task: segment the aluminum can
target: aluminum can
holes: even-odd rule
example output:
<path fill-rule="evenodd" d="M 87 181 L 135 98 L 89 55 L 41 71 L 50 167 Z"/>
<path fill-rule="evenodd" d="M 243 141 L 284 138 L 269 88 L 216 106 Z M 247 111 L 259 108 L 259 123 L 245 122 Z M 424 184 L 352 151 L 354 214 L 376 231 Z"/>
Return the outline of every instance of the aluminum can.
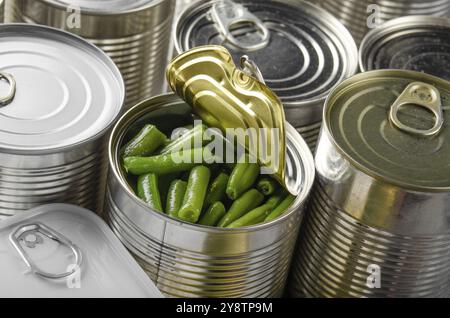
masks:
<path fill-rule="evenodd" d="M 236 61 L 244 54 L 249 56 L 259 66 L 265 83 L 279 96 L 283 103 L 287 120 L 310 140 L 310 144 L 314 144 L 318 136 L 317 126 L 321 124 L 323 104 L 332 87 L 357 72 L 357 48 L 349 32 L 335 17 L 323 10 L 303 1 L 256 0 L 246 0 L 220 1 L 199 1 L 187 9 L 176 22 L 175 35 L 175 49 L 180 53 L 197 46 L 212 44 L 222 45 L 229 49 Z"/>
<path fill-rule="evenodd" d="M 293 155 L 292 161 L 301 173 L 302 190 L 294 204 L 284 216 L 270 223 L 239 229 L 223 229 L 189 224 L 152 210 L 136 196 L 128 184 L 120 162 L 120 149 L 130 131 L 134 131 L 145 122 L 158 124 L 165 123 L 164 127 L 170 130 L 193 122 L 192 108 L 174 94 L 169 94 L 156 97 L 143 102 L 129 110 L 118 122 L 112 133 L 109 146 L 110 166 L 107 195 L 107 219 L 112 229 L 125 245 L 134 255 L 164 295 L 172 297 L 278 297 L 282 296 L 307 197 L 314 179 L 314 169 L 312 156 L 306 144 L 292 126 L 287 125 L 287 138 Z"/>
<path fill-rule="evenodd" d="M 331 93 L 325 105 L 323 125 L 315 159 L 318 176 L 301 234 L 291 281 L 290 293 L 295 296 L 322 297 L 447 297 L 450 293 L 450 187 L 448 159 L 450 150 L 449 127 L 450 115 L 446 106 L 450 97 L 450 83 L 437 77 L 418 72 L 399 70 L 382 70 L 363 73 L 346 80 Z"/>
<path fill-rule="evenodd" d="M 100 212 L 104 197 L 107 162 L 104 136 L 117 119 L 122 109 L 125 95 L 123 81 L 119 71 L 111 59 L 95 46 L 74 35 L 48 27 L 20 24 L 2 24 L 0 28 L 0 46 L 3 56 L 0 62 L 0 74 L 3 94 L 0 98 L 0 153 L 0 218 L 16 214 L 42 204 L 63 202 L 72 203 Z"/>
<path fill-rule="evenodd" d="M 100 48 L 111 57 L 121 71 L 126 87 L 126 106 L 131 106 L 146 98 L 162 93 L 164 82 L 164 72 L 168 57 L 174 5 L 175 0 L 96 0 L 92 1 L 78 0 L 16 0 L 15 11 L 20 13 L 15 15 L 15 22 L 22 22 L 45 25 L 69 31 L 85 38 Z"/>

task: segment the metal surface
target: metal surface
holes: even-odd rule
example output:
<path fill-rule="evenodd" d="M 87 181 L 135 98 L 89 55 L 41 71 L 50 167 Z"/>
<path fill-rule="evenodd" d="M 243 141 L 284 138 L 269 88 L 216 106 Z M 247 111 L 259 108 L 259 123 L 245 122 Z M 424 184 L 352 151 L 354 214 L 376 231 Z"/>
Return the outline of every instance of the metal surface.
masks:
<path fill-rule="evenodd" d="M 258 18 L 269 31 L 269 41 L 265 46 L 257 50 L 239 49 L 223 36 L 220 28 L 211 17 L 213 7 L 222 1 L 201 1 L 188 8 L 177 21 L 175 33 L 175 43 L 177 51 L 181 53 L 193 47 L 210 44 L 224 45 L 231 53 L 236 62 L 245 54 L 258 65 L 267 85 L 278 95 L 283 103 L 287 120 L 296 128 L 308 127 L 321 121 L 323 104 L 331 88 L 349 76 L 355 74 L 358 68 L 357 61 L 357 49 L 350 34 L 338 20 L 325 11 L 302 1 L 256 0 L 238 0 L 234 3 L 242 5 L 253 15 Z M 251 23 L 235 23 L 231 31 L 232 36 L 250 47 L 264 43 L 265 35 Z"/>
<path fill-rule="evenodd" d="M 5 0 L 0 0 L 0 23 L 4 23 L 5 19 Z"/>
<path fill-rule="evenodd" d="M 120 69 L 126 85 L 127 95 L 126 102 L 127 108 L 144 99 L 162 92 L 164 83 L 164 72 L 169 52 L 170 37 L 175 0 L 143 0 L 139 1 L 111 0 L 107 1 L 55 0 L 17 0 L 16 8 L 20 13 L 14 22 L 21 21 L 36 24 L 42 24 L 66 30 L 81 36 L 87 39 L 100 48 L 111 57 Z M 76 5 L 80 11 L 79 21 L 74 17 Z"/>
<path fill-rule="evenodd" d="M 137 298 L 162 297 L 162 295 L 108 227 L 104 221 L 90 211 L 76 206 L 64 204 L 52 204 L 41 206 L 21 214 L 0 222 L 0 253 L 2 257 L 0 264 L 0 297 L 5 298 L 22 297 L 27 298 Z"/>
<path fill-rule="evenodd" d="M 450 44 L 450 20 L 445 18 L 432 17 L 428 16 L 412 16 L 395 19 L 385 23 L 383 25 L 367 34 L 362 43 L 359 54 L 360 65 L 361 71 L 366 71 L 378 69 L 404 69 L 423 72 L 440 77 L 446 80 L 450 80 L 450 56 L 449 52 Z"/>
<path fill-rule="evenodd" d="M 448 125 L 449 115 L 445 106 L 443 111 L 444 123 L 442 130 L 433 136 L 422 136 L 400 129 L 389 122 L 390 110 L 404 93 L 415 94 L 424 92 L 409 89 L 418 82 L 426 88 L 431 85 L 439 91 L 442 103 L 450 98 L 450 83 L 422 73 L 390 70 L 369 72 L 352 77 L 344 82 L 331 93 L 325 106 L 325 118 L 315 158 L 318 177 L 311 202 L 301 234 L 300 243 L 292 273 L 293 278 L 290 291 L 294 296 L 325 297 L 447 297 L 450 293 L 450 182 L 448 170 L 448 155 L 450 151 L 450 140 L 448 136 Z M 427 123 L 433 125 L 433 115 L 418 105 L 400 110 L 402 122 L 410 126 Z M 371 268 L 378 268 L 380 275 L 375 278 L 380 283 L 379 288 L 370 284 L 373 278 Z"/>
<path fill-rule="evenodd" d="M 4 0 L 4 19 L 5 23 L 11 23 L 15 21 L 20 21 L 19 16 L 19 10 L 17 0 Z"/>
<path fill-rule="evenodd" d="M 123 81 L 117 68 L 109 58 L 97 48 L 78 37 L 51 28 L 17 24 L 17 25 L 0 25 L 0 48 L 3 57 L 0 63 L 0 70 L 10 76 L 9 83 L 1 81 L 2 85 L 9 85 L 10 92 L 15 91 L 0 108 L 0 122 L 2 128 L 0 132 L 0 218 L 8 215 L 12 215 L 44 203 L 64 201 L 99 211 L 102 204 L 107 165 L 104 150 L 104 135 L 117 119 L 122 108 L 124 97 Z M 12 88 L 11 81 L 15 82 L 15 89 Z"/>
<path fill-rule="evenodd" d="M 417 15 L 440 16 L 450 16 L 450 2 L 446 0 L 310 0 L 308 1 L 319 6 L 333 14 L 350 30 L 358 45 L 360 44 L 364 37 L 371 29 L 377 27 L 376 23 L 383 23 L 396 18 L 404 16 Z M 368 24 L 374 24 L 369 29 Z"/>
<path fill-rule="evenodd" d="M 288 154 L 297 169 L 302 171 L 301 177 L 303 188 L 294 205 L 284 216 L 270 223 L 241 229 L 221 229 L 188 224 L 151 210 L 145 203 L 137 198 L 128 184 L 120 163 L 119 149 L 134 130 L 146 123 L 151 123 L 163 126 L 168 132 L 175 128 L 193 121 L 192 108 L 172 94 L 157 97 L 141 103 L 126 113 L 117 124 L 112 133 L 109 148 L 111 169 L 109 175 L 107 201 L 107 216 L 109 224 L 125 245 L 137 258 L 161 291 L 170 297 L 278 297 L 282 295 L 291 258 L 303 214 L 304 205 L 314 178 L 314 168 L 311 154 L 307 146 L 291 126 L 287 124 Z"/>

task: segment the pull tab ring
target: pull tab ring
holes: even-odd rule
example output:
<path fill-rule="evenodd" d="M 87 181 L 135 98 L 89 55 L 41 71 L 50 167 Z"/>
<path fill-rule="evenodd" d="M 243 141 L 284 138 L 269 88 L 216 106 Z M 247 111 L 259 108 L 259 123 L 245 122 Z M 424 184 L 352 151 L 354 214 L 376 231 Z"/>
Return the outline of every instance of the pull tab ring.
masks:
<path fill-rule="evenodd" d="M 241 57 L 240 61 L 240 65 L 243 72 L 255 78 L 260 81 L 260 82 L 265 84 L 265 81 L 263 76 L 257 64 L 246 55 L 245 55 Z"/>
<path fill-rule="evenodd" d="M 243 5 L 235 3 L 230 0 L 222 0 L 212 6 L 210 13 L 211 20 L 213 20 L 222 36 L 230 43 L 237 48 L 243 51 L 253 51 L 261 49 L 268 45 L 270 38 L 270 32 L 260 19 L 246 9 Z M 244 43 L 235 37 L 231 32 L 231 27 L 239 23 L 248 23 L 253 24 L 262 35 L 262 39 L 256 44 L 252 44 Z"/>
<path fill-rule="evenodd" d="M 69 240 L 61 234 L 40 223 L 26 225 L 19 228 L 10 235 L 10 240 L 25 263 L 32 273 L 44 278 L 54 280 L 66 278 L 74 274 L 81 268 L 82 258 L 81 250 Z M 42 238 L 36 235 L 38 233 L 69 248 L 72 252 L 75 258 L 75 265 L 72 270 L 67 272 L 54 274 L 43 271 L 31 260 L 20 243 L 22 240 L 28 248 L 33 248 L 38 244 L 42 244 Z M 32 235 L 33 240 L 28 239 Z"/>
<path fill-rule="evenodd" d="M 444 122 L 441 100 L 439 91 L 434 86 L 420 82 L 414 82 L 407 86 L 403 93 L 398 98 L 391 107 L 389 116 L 391 123 L 395 125 L 399 129 L 412 134 L 424 136 L 431 136 L 439 133 L 443 126 Z M 400 108 L 408 106 L 409 105 L 413 105 L 425 108 L 433 113 L 435 118 L 435 122 L 433 127 L 427 130 L 419 129 L 407 126 L 399 120 L 398 115 Z"/>
<path fill-rule="evenodd" d="M 5 80 L 9 85 L 9 89 L 8 93 L 4 96 L 0 96 L 0 106 L 5 106 L 12 102 L 15 96 L 16 90 L 16 82 L 12 75 L 8 74 L 9 73 L 0 72 L 0 80 Z"/>

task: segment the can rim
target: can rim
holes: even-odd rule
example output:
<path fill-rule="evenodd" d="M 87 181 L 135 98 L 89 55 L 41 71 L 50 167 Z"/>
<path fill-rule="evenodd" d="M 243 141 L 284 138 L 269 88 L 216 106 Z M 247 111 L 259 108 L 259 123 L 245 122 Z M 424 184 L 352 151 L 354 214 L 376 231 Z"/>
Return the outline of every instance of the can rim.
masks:
<path fill-rule="evenodd" d="M 125 101 L 125 85 L 123 77 L 118 67 L 108 55 L 96 46 L 82 37 L 64 30 L 42 25 L 32 25 L 25 23 L 8 23 L 4 24 L 1 24 L 0 27 L 15 27 L 33 29 L 41 29 L 47 32 L 59 34 L 66 37 L 70 37 L 74 40 L 81 43 L 86 47 L 93 51 L 96 54 L 98 54 L 117 80 L 117 83 L 120 87 L 121 92 L 120 103 L 120 109 L 123 109 Z M 54 147 L 46 147 L 42 149 L 19 149 L 0 147 L 0 152 L 9 154 L 24 155 L 52 154 L 71 150 L 77 148 L 82 145 L 89 143 L 102 138 L 105 134 L 115 123 L 120 117 L 122 112 L 119 110 L 107 125 L 97 133 L 86 139 L 66 146 Z"/>
<path fill-rule="evenodd" d="M 124 113 L 115 125 L 110 135 L 108 146 L 108 153 L 110 170 L 122 188 L 133 201 L 141 207 L 166 222 L 173 224 L 182 225 L 191 229 L 205 232 L 226 233 L 247 233 L 250 231 L 254 232 L 271 227 L 276 224 L 284 221 L 289 218 L 291 214 L 295 213 L 300 204 L 305 202 L 311 191 L 315 177 L 314 159 L 306 143 L 300 135 L 290 124 L 286 123 L 292 133 L 298 135 L 302 153 L 304 155 L 301 159 L 305 167 L 305 171 L 311 171 L 310 176 L 308 173 L 304 176 L 305 184 L 290 209 L 278 218 L 269 222 L 256 225 L 238 228 L 220 228 L 200 225 L 173 218 L 165 214 L 153 210 L 143 201 L 137 197 L 125 180 L 124 175 L 116 156 L 117 152 L 116 148 L 126 129 L 133 123 L 136 118 L 136 111 L 139 115 L 149 108 L 148 103 L 157 100 L 163 100 L 169 98 L 179 98 L 175 93 L 166 93 L 149 98 L 137 104 Z"/>
<path fill-rule="evenodd" d="M 82 13 L 91 15 L 104 16 L 115 16 L 126 15 L 140 12 L 148 9 L 158 5 L 167 0 L 151 0 L 145 4 L 139 7 L 129 9 L 118 12 L 119 11 L 101 11 L 85 8 L 81 8 Z M 55 8 L 66 10 L 68 6 L 65 6 L 61 3 L 56 0 L 41 0 L 46 3 L 46 4 Z"/>
<path fill-rule="evenodd" d="M 316 4 L 300 0 L 292 1 L 294 0 L 274 0 L 274 1 L 302 8 L 304 10 L 314 10 L 318 13 L 317 17 L 320 18 L 323 23 L 336 29 L 339 36 L 342 40 L 346 51 L 346 66 L 345 75 L 343 72 L 343 78 L 345 79 L 357 73 L 359 67 L 358 62 L 358 47 L 352 35 L 346 26 L 342 23 L 333 15 Z M 181 54 L 185 51 L 181 48 L 181 43 L 178 39 L 179 29 L 187 17 L 191 17 L 190 11 L 199 6 L 209 6 L 213 3 L 220 0 L 202 0 L 193 3 L 182 10 L 175 22 L 172 33 L 172 37 L 177 54 Z M 332 89 L 327 92 L 323 96 L 299 101 L 282 101 L 284 107 L 289 108 L 303 107 L 318 103 L 323 103 Z M 349 59 L 350 54 L 354 56 Z"/>
<path fill-rule="evenodd" d="M 393 76 L 402 77 L 409 76 L 415 79 L 427 79 L 450 87 L 450 83 L 438 77 L 416 71 L 392 69 L 385 69 L 381 70 L 377 70 L 369 71 L 355 75 L 347 79 L 333 89 L 326 100 L 323 111 L 323 119 L 322 132 L 327 134 L 333 146 L 352 166 L 372 178 L 378 181 L 407 190 L 426 193 L 432 192 L 435 193 L 444 193 L 449 192 L 450 186 L 446 187 L 417 186 L 406 182 L 402 182 L 376 172 L 360 163 L 357 161 L 341 147 L 335 139 L 330 127 L 329 115 L 333 106 L 333 99 L 342 92 L 348 90 L 350 86 L 351 86 L 365 80 L 370 76 L 374 78 L 378 76 L 380 77 Z M 320 146 L 320 139 L 318 143 Z"/>
<path fill-rule="evenodd" d="M 450 28 L 450 19 L 441 17 L 422 15 L 414 15 L 410 16 L 400 17 L 388 21 L 376 28 L 370 31 L 362 40 L 359 51 L 358 61 L 361 72 L 366 72 L 372 70 L 368 62 L 368 52 L 372 51 L 373 47 L 377 42 L 390 35 L 399 36 L 402 31 L 418 29 L 422 27 L 445 27 Z"/>

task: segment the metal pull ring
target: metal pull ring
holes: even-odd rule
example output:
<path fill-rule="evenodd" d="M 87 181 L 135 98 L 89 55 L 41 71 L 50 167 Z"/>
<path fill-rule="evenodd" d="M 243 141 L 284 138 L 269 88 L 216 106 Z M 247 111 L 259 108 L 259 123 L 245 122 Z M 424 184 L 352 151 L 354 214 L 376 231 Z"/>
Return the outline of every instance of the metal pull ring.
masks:
<path fill-rule="evenodd" d="M 0 106 L 5 106 L 12 102 L 15 96 L 16 90 L 16 82 L 12 75 L 8 74 L 9 73 L 0 72 L 0 80 L 5 80 L 9 85 L 9 90 L 6 96 L 0 96 Z"/>
<path fill-rule="evenodd" d="M 224 36 L 227 41 L 237 48 L 244 51 L 253 51 L 261 49 L 268 45 L 270 38 L 270 34 L 268 29 L 260 19 L 246 9 L 243 5 L 235 3 L 230 0 L 223 0 L 213 5 L 213 6 L 210 12 L 210 16 L 218 28 L 222 36 Z M 231 32 L 231 27 L 240 23 L 248 23 L 253 24 L 262 35 L 262 39 L 256 44 L 248 44 L 238 40 Z"/>
<path fill-rule="evenodd" d="M 263 76 L 257 64 L 246 55 L 243 55 L 240 60 L 240 64 L 242 71 L 248 75 L 253 77 L 265 84 L 265 81 Z"/>
<path fill-rule="evenodd" d="M 408 133 L 424 136 L 431 136 L 439 133 L 443 126 L 444 122 L 440 94 L 438 90 L 434 86 L 420 82 L 414 82 L 407 86 L 407 87 L 391 107 L 389 119 L 398 128 Z M 406 125 L 399 120 L 398 115 L 399 109 L 408 105 L 413 105 L 425 108 L 433 113 L 435 118 L 434 126 L 430 129 L 424 130 L 413 128 Z"/>
<path fill-rule="evenodd" d="M 69 240 L 61 234 L 40 223 L 26 225 L 19 228 L 10 235 L 10 240 L 25 263 L 32 273 L 41 277 L 54 280 L 66 278 L 76 273 L 81 268 L 82 258 L 81 250 Z M 69 248 L 72 252 L 75 258 L 75 265 L 72 270 L 67 272 L 54 274 L 52 273 L 48 273 L 40 269 L 29 257 L 20 243 L 22 241 L 29 248 L 34 248 L 39 244 L 43 244 L 43 239 L 37 234 L 39 233 L 56 242 Z"/>

